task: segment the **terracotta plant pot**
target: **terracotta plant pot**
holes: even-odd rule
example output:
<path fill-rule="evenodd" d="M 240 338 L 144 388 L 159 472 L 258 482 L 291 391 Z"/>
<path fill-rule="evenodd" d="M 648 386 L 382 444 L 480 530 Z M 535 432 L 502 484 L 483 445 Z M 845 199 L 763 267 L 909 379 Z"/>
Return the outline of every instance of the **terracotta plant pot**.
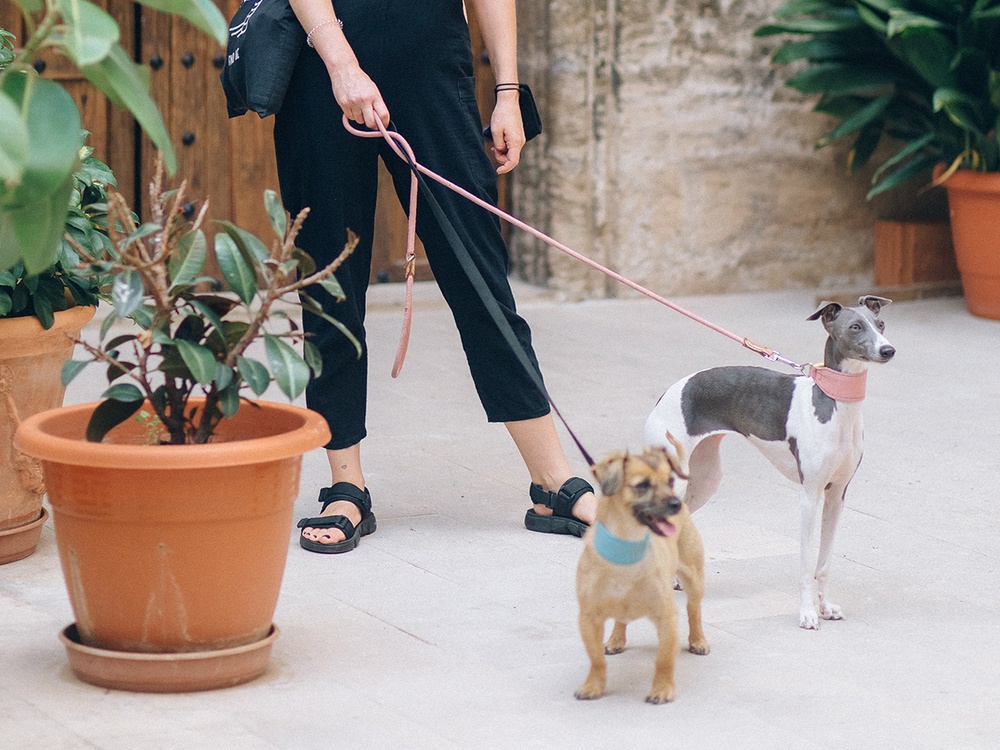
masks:
<path fill-rule="evenodd" d="M 55 324 L 46 331 L 35 317 L 0 319 L 0 564 L 24 558 L 34 551 L 40 536 L 43 514 L 42 502 L 45 489 L 37 462 L 15 450 L 13 443 L 14 433 L 20 421 L 32 415 L 61 405 L 65 393 L 60 378 L 61 368 L 72 352 L 75 338 L 95 313 L 95 307 L 75 307 L 55 314 Z"/>
<path fill-rule="evenodd" d="M 947 190 L 954 247 L 967 306 L 972 314 L 991 319 L 1000 319 L 1000 173 L 983 173 L 960 169 L 945 181 L 944 186 Z"/>
<path fill-rule="evenodd" d="M 155 653 L 233 652 L 268 638 L 284 569 L 303 453 L 326 444 L 330 435 L 324 419 L 308 409 L 272 402 L 243 405 L 235 417 L 222 423 L 213 442 L 206 445 L 143 445 L 147 429 L 132 419 L 115 428 L 101 444 L 84 441 L 85 427 L 96 404 L 63 407 L 24 420 L 14 440 L 19 449 L 41 460 L 53 513 L 56 540 L 76 622 L 76 642 L 92 651 L 106 651 L 109 659 L 122 662 L 120 652 Z M 207 681 L 181 681 L 189 689 L 205 689 L 241 683 L 260 675 L 262 667 L 236 676 L 226 669 L 221 683 L 209 673 Z M 157 690 L 132 673 L 115 685 L 124 689 Z M 199 666 L 199 659 L 179 659 L 176 670 Z M 89 673 L 76 672 L 83 680 L 110 686 Z M 136 670 L 150 660 L 133 660 Z"/>

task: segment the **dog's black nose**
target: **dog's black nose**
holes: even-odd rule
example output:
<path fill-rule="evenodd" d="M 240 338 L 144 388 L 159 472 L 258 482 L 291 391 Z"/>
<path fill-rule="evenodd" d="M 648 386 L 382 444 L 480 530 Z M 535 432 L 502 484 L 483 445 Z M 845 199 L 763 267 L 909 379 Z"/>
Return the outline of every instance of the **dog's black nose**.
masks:
<path fill-rule="evenodd" d="M 670 498 L 667 502 L 667 506 L 669 511 L 671 515 L 681 511 L 682 505 L 682 501 L 677 497 L 675 496 Z"/>
<path fill-rule="evenodd" d="M 881 357 L 883 361 L 887 361 L 891 359 L 894 355 L 896 351 L 891 345 L 886 345 L 881 347 L 879 351 Z"/>

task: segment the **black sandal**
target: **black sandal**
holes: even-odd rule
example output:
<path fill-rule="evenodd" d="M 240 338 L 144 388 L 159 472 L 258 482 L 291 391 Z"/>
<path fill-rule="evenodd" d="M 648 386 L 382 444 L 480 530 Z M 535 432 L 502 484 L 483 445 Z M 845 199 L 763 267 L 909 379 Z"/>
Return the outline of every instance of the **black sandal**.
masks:
<path fill-rule="evenodd" d="M 590 525 L 572 516 L 572 509 L 579 497 L 589 492 L 593 493 L 594 489 L 587 480 L 577 477 L 572 477 L 561 486 L 558 492 L 545 491 L 540 485 L 532 484 L 528 493 L 533 503 L 544 505 L 554 511 L 551 516 L 537 514 L 532 507 L 527 511 L 524 523 L 528 530 L 544 533 L 564 534 L 582 537 Z"/>
<path fill-rule="evenodd" d="M 344 515 L 320 516 L 304 518 L 297 523 L 297 528 L 336 528 L 346 535 L 344 540 L 336 543 L 322 543 L 307 539 L 300 534 L 299 542 L 301 547 L 310 551 L 326 554 L 334 554 L 348 552 L 357 547 L 361 537 L 373 533 L 376 529 L 376 519 L 371 510 L 371 499 L 368 489 L 362 490 L 348 482 L 337 482 L 334 486 L 321 489 L 318 500 L 322 503 L 321 514 L 333 502 L 348 501 L 354 504 L 361 513 L 361 519 L 357 527 Z"/>

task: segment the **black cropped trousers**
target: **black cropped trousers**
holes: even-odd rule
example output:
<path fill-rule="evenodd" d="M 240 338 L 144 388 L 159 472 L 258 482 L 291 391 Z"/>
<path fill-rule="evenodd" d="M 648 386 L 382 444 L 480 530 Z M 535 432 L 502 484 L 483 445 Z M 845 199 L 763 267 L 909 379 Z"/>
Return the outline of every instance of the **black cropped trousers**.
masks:
<path fill-rule="evenodd" d="M 360 237 L 358 247 L 336 273 L 347 299 L 339 304 L 318 286 L 308 290 L 327 313 L 345 325 L 362 345 L 362 357 L 337 329 L 318 316 L 304 312 L 304 325 L 323 357 L 322 373 L 306 390 L 307 405 L 327 418 L 332 436 L 328 449 L 352 447 L 366 436 L 368 355 L 364 325 L 377 189 L 377 159 L 382 156 L 405 211 L 409 207 L 409 167 L 380 139 L 364 139 L 349 134 L 342 125 L 342 111 L 334 99 L 327 69 L 314 49 L 304 46 L 280 112 L 276 115 L 274 138 L 283 205 L 294 216 L 303 206 L 311 209 L 297 242 L 322 268 L 343 250 L 348 227 Z M 419 162 L 495 205 L 497 175 L 484 150 L 473 76 L 469 35 L 460 0 L 334 0 L 334 7 L 363 70 L 375 81 L 389 109 L 393 127 L 408 139 Z M 422 196 L 418 202 L 417 231 L 438 284 L 453 314 L 478 394 L 490 422 L 519 421 L 548 414 L 548 402 L 515 357 L 459 263 Z M 537 371 L 528 324 L 518 314 L 507 277 L 508 257 L 497 217 L 431 181 L 432 191 L 461 238 Z"/>

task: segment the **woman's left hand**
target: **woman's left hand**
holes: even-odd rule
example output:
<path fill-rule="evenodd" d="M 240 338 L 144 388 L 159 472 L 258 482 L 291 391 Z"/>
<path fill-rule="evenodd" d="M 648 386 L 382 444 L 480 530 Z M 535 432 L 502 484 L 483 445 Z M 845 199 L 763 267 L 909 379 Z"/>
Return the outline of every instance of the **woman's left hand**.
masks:
<path fill-rule="evenodd" d="M 494 145 L 492 150 L 499 165 L 496 170 L 498 174 L 508 173 L 518 164 L 521 149 L 525 143 L 525 138 L 520 113 L 518 91 L 499 91 L 491 119 L 490 126 Z"/>

